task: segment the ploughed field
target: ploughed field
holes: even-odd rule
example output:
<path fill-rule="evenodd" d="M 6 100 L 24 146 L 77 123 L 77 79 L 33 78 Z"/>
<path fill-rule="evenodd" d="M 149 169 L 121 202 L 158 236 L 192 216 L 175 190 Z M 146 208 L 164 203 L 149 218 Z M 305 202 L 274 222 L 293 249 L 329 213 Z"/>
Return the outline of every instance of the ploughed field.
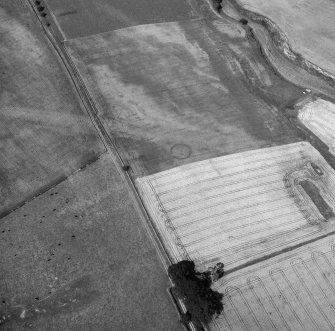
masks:
<path fill-rule="evenodd" d="M 255 331 L 262 330 L 305 330 L 309 331 L 320 330 L 335 330 L 335 312 L 334 308 L 335 302 L 335 262 L 334 258 L 335 248 L 334 236 L 317 241 L 292 251 L 286 252 L 278 256 L 224 276 L 220 281 L 215 284 L 215 289 L 225 294 L 224 312 L 220 315 L 218 319 L 214 319 L 210 326 L 210 330 L 229 330 L 233 331 L 242 330 L 251 330 Z"/>
<path fill-rule="evenodd" d="M 47 2 L 61 28 L 64 33 L 66 39 L 70 39 L 104 32 L 137 25 L 144 24 L 186 20 L 196 18 L 197 14 L 192 5 L 193 0 L 118 0 L 74 0 L 70 1 L 66 0 L 47 0 Z"/>
<path fill-rule="evenodd" d="M 0 0 L 0 7 L 0 69 L 1 79 L 0 102 L 1 106 L 0 127 L 0 217 L 18 205 L 65 178 L 69 174 L 95 159 L 105 150 L 100 140 L 72 86 L 62 65 L 44 36 L 26 2 L 17 0 L 9 1 Z"/>
<path fill-rule="evenodd" d="M 178 167 L 152 175 L 137 179 L 136 183 L 153 222 L 164 243 L 171 258 L 175 261 L 186 259 L 194 260 L 197 266 L 204 269 L 220 261 L 225 263 L 225 270 L 229 272 L 287 249 L 320 237 L 335 230 L 333 222 L 335 207 L 335 172 L 317 151 L 307 141 L 292 144 L 261 149 L 210 159 Z"/>
<path fill-rule="evenodd" d="M 185 22 L 154 24 L 123 29 L 78 39 L 66 41 L 65 44 L 73 60 L 96 103 L 99 117 L 115 141 L 123 160 L 131 165 L 134 175 L 146 175 L 191 162 L 246 150 L 298 141 L 296 134 L 289 126 L 285 118 L 281 116 L 280 109 L 293 102 L 302 95 L 302 89 L 284 80 L 272 70 L 262 56 L 257 45 L 250 41 L 241 25 L 228 19 L 208 21 L 200 19 Z"/>
<path fill-rule="evenodd" d="M 314 64 L 335 76 L 335 63 L 334 59 L 335 47 L 335 36 L 334 21 L 335 3 L 331 0 L 309 0 L 305 1 L 297 0 L 237 0 L 238 3 L 246 9 L 262 15 L 272 20 L 284 32 L 288 39 L 292 49 Z"/>

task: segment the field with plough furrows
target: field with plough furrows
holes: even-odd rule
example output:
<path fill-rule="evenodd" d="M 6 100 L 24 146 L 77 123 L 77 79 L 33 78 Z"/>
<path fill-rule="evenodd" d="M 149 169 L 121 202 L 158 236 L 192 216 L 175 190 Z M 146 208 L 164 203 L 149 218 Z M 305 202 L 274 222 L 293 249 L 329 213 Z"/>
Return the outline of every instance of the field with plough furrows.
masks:
<path fill-rule="evenodd" d="M 172 259 L 177 260 L 188 258 L 196 261 L 198 267 L 205 268 L 219 261 L 225 262 L 226 271 L 249 262 L 317 237 L 333 229 L 313 202 L 311 194 L 317 195 L 322 202 L 334 211 L 335 205 L 335 172 L 309 143 L 302 142 L 287 145 L 244 152 L 193 163 L 149 176 L 138 178 L 137 184 L 152 219 Z M 302 183 L 311 182 L 316 192 L 305 192 Z"/>
<path fill-rule="evenodd" d="M 302 108 L 299 111 L 298 119 L 311 131 L 326 144 L 333 155 L 335 155 L 335 134 L 334 130 L 335 124 L 335 104 L 329 101 L 318 98 L 317 100 L 310 101 L 304 104 Z"/>
<path fill-rule="evenodd" d="M 319 240 L 307 246 L 286 253 L 276 257 L 237 271 L 222 278 L 215 286 L 216 290 L 225 294 L 224 312 L 210 324 L 210 330 L 267 330 L 305 330 L 314 331 L 335 330 L 335 310 L 334 283 L 335 279 L 334 258 L 335 247 L 334 242 L 334 237 Z"/>

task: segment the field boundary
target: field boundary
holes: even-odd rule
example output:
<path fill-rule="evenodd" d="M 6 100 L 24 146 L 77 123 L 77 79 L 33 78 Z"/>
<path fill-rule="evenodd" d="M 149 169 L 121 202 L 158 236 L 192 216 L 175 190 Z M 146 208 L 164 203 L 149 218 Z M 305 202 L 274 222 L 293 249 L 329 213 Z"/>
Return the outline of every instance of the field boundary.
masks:
<path fill-rule="evenodd" d="M 38 189 L 36 193 L 30 195 L 20 202 L 15 204 L 14 206 L 8 208 L 4 211 L 0 212 L 0 220 L 2 219 L 31 201 L 50 190 L 82 170 L 99 160 L 103 155 L 107 153 L 106 151 L 98 155 L 94 155 L 92 159 L 88 161 L 84 164 L 78 169 L 74 171 L 67 175 L 62 175 L 57 178 L 50 183 L 43 186 Z"/>

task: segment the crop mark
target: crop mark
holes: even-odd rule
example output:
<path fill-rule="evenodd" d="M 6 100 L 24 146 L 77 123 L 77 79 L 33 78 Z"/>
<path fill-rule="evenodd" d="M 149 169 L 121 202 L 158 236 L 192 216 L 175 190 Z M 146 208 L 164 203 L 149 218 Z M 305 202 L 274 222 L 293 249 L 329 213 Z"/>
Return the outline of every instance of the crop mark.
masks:
<path fill-rule="evenodd" d="M 77 10 L 72 10 L 64 12 L 63 12 L 57 15 L 59 17 L 67 16 L 76 14 L 78 13 Z"/>

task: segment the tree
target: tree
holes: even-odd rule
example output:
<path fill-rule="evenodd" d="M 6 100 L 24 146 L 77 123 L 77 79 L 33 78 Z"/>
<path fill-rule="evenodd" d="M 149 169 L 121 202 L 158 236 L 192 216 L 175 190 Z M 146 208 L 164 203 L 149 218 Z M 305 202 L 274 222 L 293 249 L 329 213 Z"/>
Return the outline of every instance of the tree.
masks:
<path fill-rule="evenodd" d="M 183 316 L 183 321 L 190 319 L 196 324 L 201 325 L 201 323 L 208 324 L 212 319 L 215 314 L 219 315 L 223 310 L 223 306 L 222 302 L 223 294 L 213 290 L 210 288 L 212 283 L 211 274 L 209 273 L 200 273 L 195 271 L 195 265 L 193 261 L 184 260 L 170 266 L 168 270 L 168 273 L 174 285 L 174 290 L 180 299 L 182 299 L 187 309 L 187 316 Z"/>
<path fill-rule="evenodd" d="M 223 0 L 212 0 L 213 5 L 214 9 L 215 9 L 219 12 L 220 12 L 222 8 L 222 4 L 221 6 Z"/>

